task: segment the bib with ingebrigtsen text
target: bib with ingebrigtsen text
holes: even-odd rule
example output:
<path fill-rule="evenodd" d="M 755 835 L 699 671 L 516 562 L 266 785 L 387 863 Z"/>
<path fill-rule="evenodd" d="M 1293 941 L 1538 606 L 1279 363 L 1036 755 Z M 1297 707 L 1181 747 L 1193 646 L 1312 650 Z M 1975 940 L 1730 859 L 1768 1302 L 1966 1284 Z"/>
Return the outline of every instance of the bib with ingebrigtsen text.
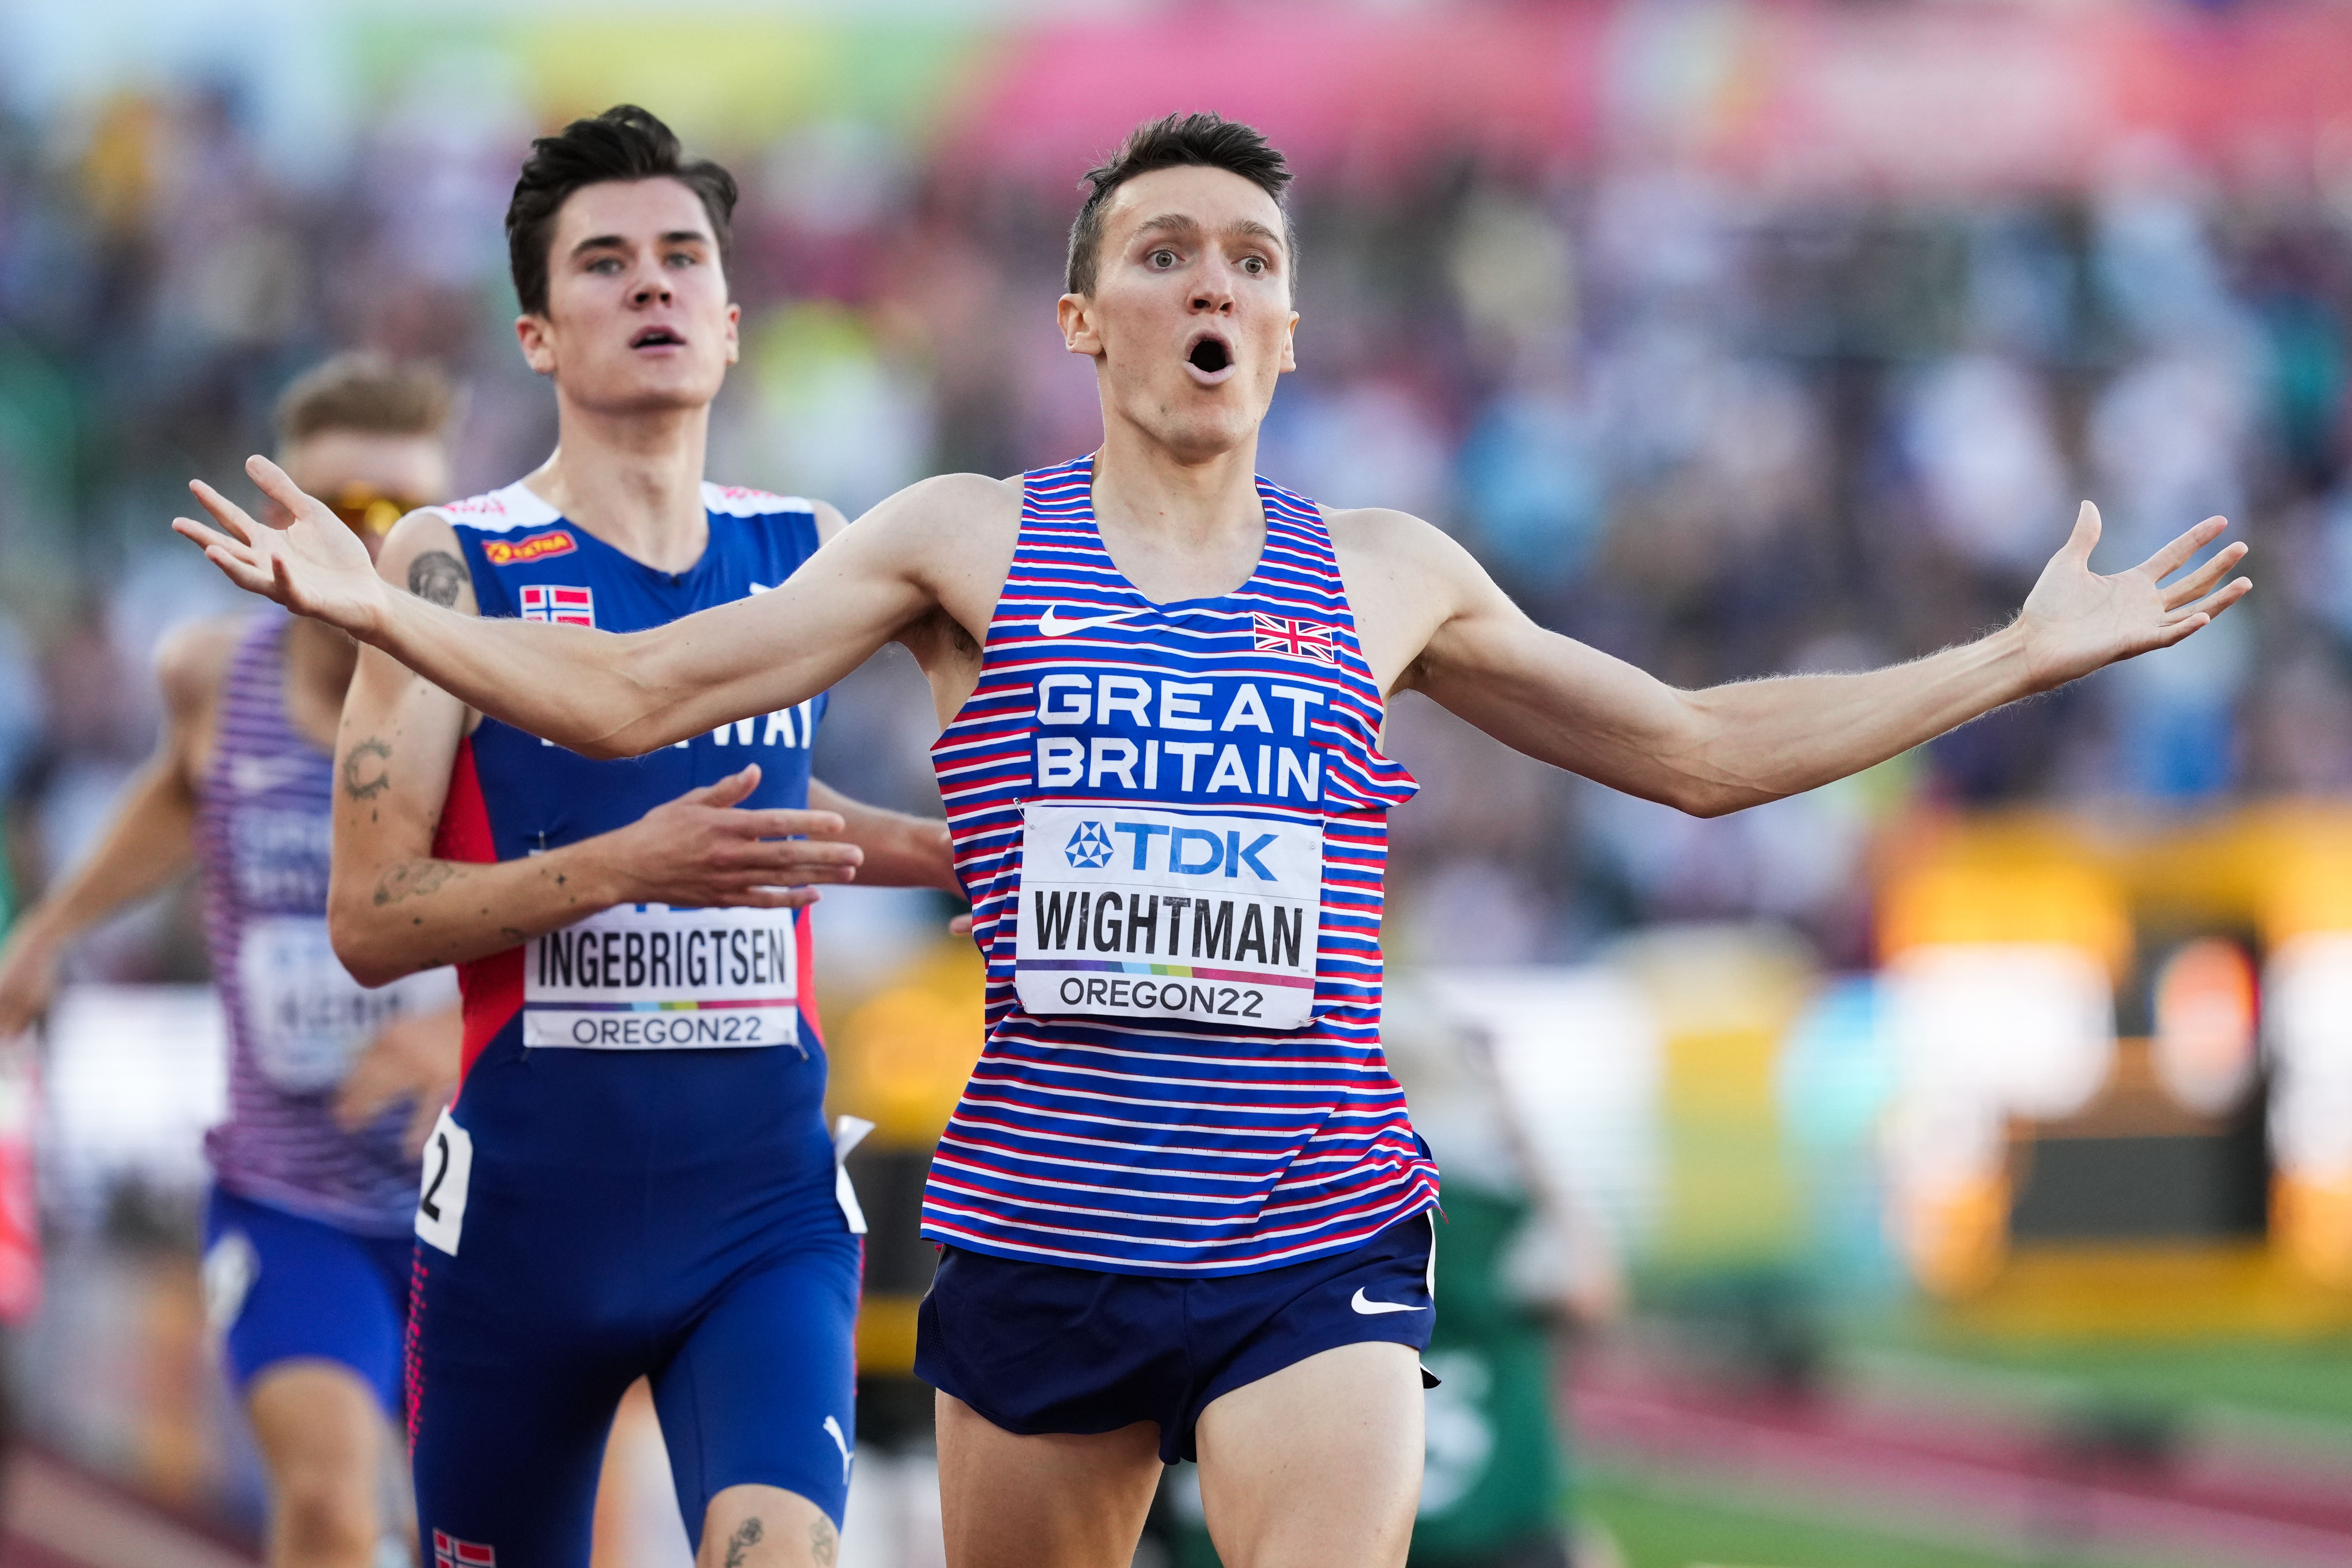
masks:
<path fill-rule="evenodd" d="M 622 1049 L 749 1047 L 798 1044 L 798 958 L 794 910 L 757 909 L 696 909 L 621 905 L 530 941 L 524 954 L 523 1042 L 526 1047 Z"/>

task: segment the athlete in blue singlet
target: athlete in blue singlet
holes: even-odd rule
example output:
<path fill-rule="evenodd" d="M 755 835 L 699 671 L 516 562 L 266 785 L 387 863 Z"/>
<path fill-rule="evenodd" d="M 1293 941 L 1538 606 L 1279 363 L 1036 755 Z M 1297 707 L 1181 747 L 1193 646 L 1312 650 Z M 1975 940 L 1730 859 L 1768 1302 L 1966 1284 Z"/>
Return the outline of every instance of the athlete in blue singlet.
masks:
<path fill-rule="evenodd" d="M 853 1341 L 864 1226 L 823 1117 L 826 1064 L 811 995 L 804 881 L 860 879 L 953 886 L 943 826 L 845 802 L 809 777 L 822 692 L 626 760 L 593 760 L 467 710 L 386 658 L 367 657 L 342 717 L 333 917 L 337 947 L 363 978 L 382 980 L 440 961 L 460 963 L 465 996 L 465 1076 L 427 1144 L 419 1192 L 406 1388 L 420 1525 L 439 1563 L 584 1568 L 600 1458 L 617 1403 L 636 1378 L 649 1378 L 685 1521 L 711 1565 L 824 1564 L 835 1552 L 855 1441 Z M 682 159 L 675 137 L 644 111 L 624 109 L 540 140 L 520 174 L 508 223 L 525 356 L 553 383 L 561 418 L 558 453 L 522 482 L 404 519 L 379 563 L 388 581 L 484 619 L 635 631 L 778 589 L 843 521 L 830 506 L 702 481 L 708 408 L 735 353 L 723 261 L 735 187 L 718 165 Z"/>
<path fill-rule="evenodd" d="M 1806 789 L 1883 760 L 1994 706 L 2190 635 L 2246 592 L 2235 544 L 2166 584 L 2224 525 L 2208 519 L 2135 570 L 2105 578 L 2087 569 L 2098 521 L 2089 507 L 2011 626 L 1979 642 L 1886 671 L 1761 680 L 1685 693 L 1532 623 L 1436 528 L 1394 510 L 1321 509 L 1254 477 L 1257 427 L 1294 351 L 1284 161 L 1250 129 L 1202 115 L 1145 125 L 1099 170 L 1073 229 L 1059 323 L 1068 348 L 1095 361 L 1106 433 L 1094 458 L 1004 481 L 963 475 L 925 481 L 879 504 L 776 592 L 631 637 L 455 617 L 389 592 L 268 464 L 250 471 L 304 520 L 285 536 L 262 533 L 206 486 L 196 493 L 226 531 L 177 522 L 237 583 L 336 623 L 509 723 L 604 755 L 631 755 L 819 692 L 887 639 L 906 643 L 930 676 L 945 731 L 934 756 L 990 975 L 987 1047 L 931 1172 L 924 1229 L 949 1249 L 925 1314 L 918 1363 L 939 1382 L 942 1506 L 953 1568 L 1092 1568 L 1127 1561 L 1167 1454 L 1195 1452 L 1209 1530 L 1232 1568 L 1403 1562 L 1423 1449 L 1415 1346 L 1425 1342 L 1433 1172 L 1379 1055 L 1377 927 L 1385 814 L 1412 785 L 1377 749 L 1387 695 L 1416 688 L 1510 745 L 1620 788 L 1712 815 Z"/>
<path fill-rule="evenodd" d="M 205 1138 L 215 1184 L 206 1205 L 204 1284 L 226 1371 L 252 1423 L 269 1482 L 268 1560 L 274 1568 L 370 1568 L 383 1542 L 412 1535 L 411 1517 L 382 1518 L 378 1500 L 400 1395 L 418 1145 L 453 1083 L 458 1060 L 455 985 L 446 969 L 364 991 L 334 958 L 326 926 L 334 726 L 359 650 L 331 627 L 271 613 L 199 621 L 172 634 L 158 658 L 167 722 L 154 758 L 127 794 L 94 852 L 20 923 L 0 962 L 0 1037 L 15 1033 L 48 1003 L 60 952 L 78 931 L 197 869 L 204 897 L 204 926 L 226 1026 L 228 1117 Z M 331 359 L 289 385 L 278 410 L 286 464 L 341 510 L 371 548 L 404 510 L 446 493 L 448 389 L 436 371 L 356 353 Z"/>

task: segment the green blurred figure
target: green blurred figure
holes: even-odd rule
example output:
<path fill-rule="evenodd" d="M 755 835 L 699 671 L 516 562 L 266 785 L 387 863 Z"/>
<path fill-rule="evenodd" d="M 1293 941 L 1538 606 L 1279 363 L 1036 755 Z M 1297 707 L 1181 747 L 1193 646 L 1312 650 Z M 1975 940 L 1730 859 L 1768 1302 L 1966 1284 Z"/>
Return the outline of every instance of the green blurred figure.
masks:
<path fill-rule="evenodd" d="M 1423 1362 L 1441 1381 L 1425 1397 L 1425 1471 L 1407 1568 L 1564 1568 L 1571 1562 L 1562 1505 L 1568 1490 L 1568 1465 L 1555 1418 L 1561 1379 L 1554 1336 L 1558 1311 L 1514 1289 L 1512 1257 L 1539 1216 L 1527 1194 L 1478 1184 L 1447 1174 L 1437 1255 L 1438 1324 Z"/>

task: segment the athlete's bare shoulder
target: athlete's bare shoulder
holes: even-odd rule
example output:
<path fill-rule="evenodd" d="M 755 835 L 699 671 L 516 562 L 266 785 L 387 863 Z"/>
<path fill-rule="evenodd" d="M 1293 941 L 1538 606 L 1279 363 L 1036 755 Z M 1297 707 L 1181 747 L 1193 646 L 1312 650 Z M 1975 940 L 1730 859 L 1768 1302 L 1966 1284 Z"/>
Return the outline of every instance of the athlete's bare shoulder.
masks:
<path fill-rule="evenodd" d="M 174 717 L 199 715 L 212 709 L 237 642 L 254 622 L 254 613 L 233 613 L 194 619 L 169 631 L 159 642 L 153 665 L 166 708 Z"/>
<path fill-rule="evenodd" d="M 1367 559 L 1391 559 L 1405 563 L 1437 563 L 1461 548 L 1433 524 L 1410 513 L 1390 508 L 1321 509 L 1327 528 L 1338 553 Z"/>
<path fill-rule="evenodd" d="M 894 577 L 921 607 L 891 634 L 912 653 L 932 681 L 942 713 L 953 711 L 976 680 L 986 635 L 1018 542 L 1023 481 L 958 472 L 924 479 L 887 498 L 849 527 L 830 549 L 848 551 L 866 571 Z"/>
<path fill-rule="evenodd" d="M 467 614 L 478 613 L 471 576 L 451 520 L 439 507 L 419 509 L 402 518 L 389 531 L 377 559 L 378 574 L 386 581 L 405 588 L 427 601 Z"/>
<path fill-rule="evenodd" d="M 158 645 L 154 661 L 165 721 L 158 752 L 173 758 L 181 788 L 194 792 L 209 761 L 214 729 L 226 673 L 237 645 L 257 618 L 254 613 L 233 613 L 192 620 L 168 632 Z M 264 607 L 261 616 L 279 614 L 274 608 Z"/>
<path fill-rule="evenodd" d="M 1019 479 L 999 479 L 971 472 L 934 477 L 908 486 L 877 505 L 844 531 L 840 542 L 920 587 L 933 602 L 976 637 L 982 637 L 1011 562 L 1020 525 L 1022 487 Z"/>
<path fill-rule="evenodd" d="M 1385 689 L 1393 689 L 1422 654 L 1437 630 L 1482 594 L 1493 592 L 1491 582 L 1468 552 L 1436 526 L 1412 514 L 1388 508 L 1324 509 L 1324 517 L 1368 663 Z"/>

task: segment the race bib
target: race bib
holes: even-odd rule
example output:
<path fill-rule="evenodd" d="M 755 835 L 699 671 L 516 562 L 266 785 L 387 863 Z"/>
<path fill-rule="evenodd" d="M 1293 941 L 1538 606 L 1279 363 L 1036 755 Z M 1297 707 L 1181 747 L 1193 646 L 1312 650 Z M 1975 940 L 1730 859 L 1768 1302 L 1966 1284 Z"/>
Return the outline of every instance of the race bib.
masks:
<path fill-rule="evenodd" d="M 236 963 L 247 1032 L 260 1073 L 275 1087 L 290 1093 L 317 1093 L 341 1082 L 357 1053 L 394 1016 L 453 1005 L 457 997 L 453 972 L 444 968 L 410 975 L 380 988 L 364 988 L 348 973 L 334 953 L 323 917 L 296 915 L 257 918 L 245 924 Z"/>
<path fill-rule="evenodd" d="M 526 1047 L 635 1049 L 759 1047 L 798 1044 L 797 941 L 793 910 L 687 909 L 642 905 L 617 907 L 530 942 L 525 953 L 523 1040 Z"/>
<path fill-rule="evenodd" d="M 1026 805 L 1016 942 L 1016 989 L 1022 1008 L 1037 1016 L 1094 1016 L 1135 1020 L 1188 1020 L 1271 1030 L 1299 1029 L 1311 1016 L 1321 901 L 1323 837 L 1320 822 L 1144 807 L 1104 801 Z"/>
<path fill-rule="evenodd" d="M 458 1255 L 474 1151 L 468 1131 L 455 1121 L 445 1106 L 427 1141 L 422 1162 L 420 1194 L 414 1229 L 419 1238 L 450 1256 Z"/>

